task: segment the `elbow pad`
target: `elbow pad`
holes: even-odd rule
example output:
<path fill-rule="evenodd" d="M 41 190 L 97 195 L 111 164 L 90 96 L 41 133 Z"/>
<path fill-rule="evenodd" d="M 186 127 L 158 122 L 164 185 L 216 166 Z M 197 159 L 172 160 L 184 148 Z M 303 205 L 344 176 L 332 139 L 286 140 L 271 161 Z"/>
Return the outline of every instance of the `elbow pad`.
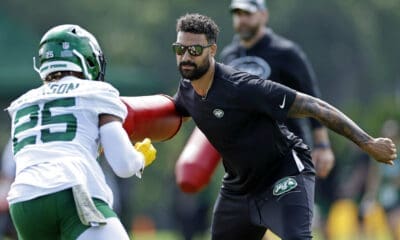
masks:
<path fill-rule="evenodd" d="M 123 128 L 122 123 L 117 121 L 114 121 L 103 125 L 100 128 L 100 141 L 103 147 L 105 156 L 108 162 L 113 170 L 117 176 L 125 178 L 130 177 L 135 174 L 140 175 L 141 170 L 143 170 L 144 166 L 144 158 L 142 154 L 134 149 L 127 134 Z"/>

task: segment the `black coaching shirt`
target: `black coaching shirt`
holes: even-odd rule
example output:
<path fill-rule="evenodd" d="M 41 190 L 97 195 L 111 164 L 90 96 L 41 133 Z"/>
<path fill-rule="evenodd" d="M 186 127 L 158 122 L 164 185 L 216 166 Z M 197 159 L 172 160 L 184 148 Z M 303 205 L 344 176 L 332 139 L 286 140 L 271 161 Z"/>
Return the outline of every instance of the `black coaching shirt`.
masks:
<path fill-rule="evenodd" d="M 177 111 L 184 116 L 190 116 L 223 158 L 223 163 L 226 173 L 224 177 L 222 189 L 228 192 L 241 194 L 255 191 L 261 186 L 265 187 L 271 184 L 281 175 L 296 174 L 302 170 L 302 164 L 299 159 L 295 159 L 293 152 L 303 153 L 309 150 L 302 140 L 287 130 L 285 126 L 277 123 L 286 119 L 287 113 L 296 96 L 296 91 L 277 83 L 262 79 L 254 75 L 236 70 L 226 65 L 216 63 L 213 83 L 205 99 L 196 93 L 191 84 L 190 80 L 182 79 L 177 92 L 174 97 Z"/>
<path fill-rule="evenodd" d="M 225 47 L 222 52 L 220 57 L 222 62 L 231 66 L 239 70 L 249 72 L 262 78 L 271 80 L 312 96 L 320 97 L 320 93 L 314 72 L 306 56 L 299 46 L 292 42 L 273 32 L 271 29 L 267 28 L 266 33 L 255 45 L 247 49 L 240 45 L 240 40 L 238 36 L 235 36 L 231 44 Z M 285 123 L 291 131 L 303 139 L 309 144 L 311 144 L 310 136 L 306 134 L 308 125 L 311 124 L 312 128 L 323 126 L 317 121 L 313 119 L 300 119 L 287 119 Z"/>

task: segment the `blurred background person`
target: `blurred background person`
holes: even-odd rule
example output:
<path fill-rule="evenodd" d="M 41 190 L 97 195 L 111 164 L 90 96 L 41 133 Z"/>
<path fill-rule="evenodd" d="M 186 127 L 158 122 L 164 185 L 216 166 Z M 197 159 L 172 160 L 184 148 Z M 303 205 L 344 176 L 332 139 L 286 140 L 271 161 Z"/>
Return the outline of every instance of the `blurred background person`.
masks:
<path fill-rule="evenodd" d="M 211 189 L 206 189 L 199 193 L 195 194 L 191 194 L 183 193 L 180 189 L 174 188 L 175 192 L 173 200 L 174 202 L 173 206 L 174 210 L 174 214 L 178 228 L 182 235 L 184 240 L 191 240 L 198 236 L 209 235 L 210 211 L 212 198 L 210 193 Z"/>
<path fill-rule="evenodd" d="M 369 181 L 368 177 L 368 166 L 372 160 L 366 153 L 361 151 L 354 145 L 349 145 L 347 156 L 345 160 L 349 161 L 348 166 L 341 166 L 340 169 L 342 171 L 337 183 L 331 188 L 323 189 L 324 191 L 331 195 L 333 200 L 330 203 L 328 211 L 326 213 L 326 224 L 324 227 L 324 239 L 328 240 L 343 239 L 341 240 L 363 239 L 361 236 L 365 236 L 362 230 L 362 222 L 359 214 L 359 210 L 358 206 L 364 193 L 365 193 L 367 181 Z"/>
<path fill-rule="evenodd" d="M 386 214 L 389 228 L 393 239 L 398 240 L 400 239 L 400 164 L 395 164 L 397 165 L 389 167 L 376 164 L 373 161 L 369 161 L 368 175 L 366 179 L 366 187 L 364 196 L 360 205 L 362 218 L 370 213 L 378 205 L 382 206 Z M 400 126 L 398 121 L 393 119 L 389 119 L 382 124 L 381 135 L 391 139 L 396 143 L 400 143 Z"/>

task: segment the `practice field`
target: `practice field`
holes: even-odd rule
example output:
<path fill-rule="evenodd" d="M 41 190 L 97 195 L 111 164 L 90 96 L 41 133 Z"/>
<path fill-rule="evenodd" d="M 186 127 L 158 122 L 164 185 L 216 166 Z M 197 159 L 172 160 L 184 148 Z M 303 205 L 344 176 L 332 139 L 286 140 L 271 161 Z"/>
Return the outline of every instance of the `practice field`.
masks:
<path fill-rule="evenodd" d="M 159 231 L 151 233 L 138 233 L 134 235 L 133 240 L 183 240 L 183 237 L 176 232 L 170 231 Z M 359 239 L 366 240 L 393 240 L 387 233 L 380 233 L 373 236 L 365 236 L 361 237 L 360 235 L 356 236 L 352 235 L 347 235 L 345 234 L 334 240 L 355 240 Z M 313 235 L 313 240 L 325 240 L 324 238 L 318 230 L 314 230 Z M 197 236 L 192 239 L 194 240 L 209 240 L 209 235 L 205 234 L 204 236 Z M 281 240 L 272 234 L 267 232 L 268 240 Z M 342 231 L 337 231 L 340 232 Z"/>
<path fill-rule="evenodd" d="M 184 239 L 178 233 L 170 231 L 158 231 L 155 233 L 136 233 L 132 239 L 135 240 L 177 240 Z M 197 236 L 192 240 L 208 240 L 209 237 L 207 236 Z"/>
<path fill-rule="evenodd" d="M 183 238 L 178 233 L 170 231 L 158 231 L 155 233 L 138 233 L 134 235 L 133 240 L 182 240 Z M 194 240 L 209 240 L 209 235 L 208 237 L 206 233 L 204 236 L 197 236 L 192 239 Z M 274 236 L 270 233 L 267 233 L 268 237 L 269 237 L 268 240 L 279 240 L 280 238 Z M 314 240 L 324 240 L 320 236 L 318 232 L 317 231 L 314 235 Z"/>
<path fill-rule="evenodd" d="M 327 233 L 330 239 L 339 240 L 393 240 L 389 232 L 387 221 L 383 208 L 379 204 L 375 204 L 365 216 L 364 220 L 364 224 L 360 224 L 359 220 L 357 204 L 351 200 L 347 199 L 342 199 L 336 201 L 331 208 L 327 221 Z M 133 240 L 183 240 L 183 237 L 177 232 L 157 229 L 152 224 L 151 227 L 135 228 Z M 322 233 L 323 232 L 321 228 L 315 227 L 313 230 L 313 240 L 325 240 Z M 202 235 L 198 235 L 192 240 L 209 240 L 211 235 L 207 232 Z M 267 240 L 280 240 L 280 239 L 267 230 Z"/>

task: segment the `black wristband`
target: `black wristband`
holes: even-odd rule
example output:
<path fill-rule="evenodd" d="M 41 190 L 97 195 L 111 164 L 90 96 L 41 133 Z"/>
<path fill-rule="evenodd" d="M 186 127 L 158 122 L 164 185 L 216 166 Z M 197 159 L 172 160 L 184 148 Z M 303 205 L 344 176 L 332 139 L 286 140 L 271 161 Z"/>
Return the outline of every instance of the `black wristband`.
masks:
<path fill-rule="evenodd" d="M 323 149 L 330 148 L 331 147 L 329 143 L 325 142 L 320 142 L 322 143 L 318 143 L 313 146 L 314 149 L 321 148 L 319 149 Z"/>

